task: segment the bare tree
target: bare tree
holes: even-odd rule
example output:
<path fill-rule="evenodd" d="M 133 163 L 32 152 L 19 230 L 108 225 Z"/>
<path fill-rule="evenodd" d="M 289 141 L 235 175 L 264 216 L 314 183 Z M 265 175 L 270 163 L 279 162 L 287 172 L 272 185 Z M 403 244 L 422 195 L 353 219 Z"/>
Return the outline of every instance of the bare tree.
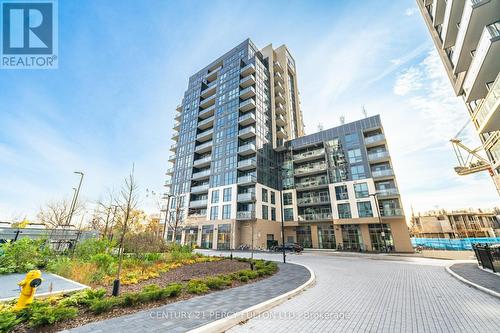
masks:
<path fill-rule="evenodd" d="M 174 198 L 175 210 L 174 214 L 170 214 L 167 219 L 168 228 L 173 231 L 173 235 L 171 241 L 176 241 L 176 236 L 181 223 L 182 223 L 182 206 L 181 197 L 177 196 L 175 197 Z M 169 210 L 167 210 L 167 213 L 169 213 Z M 173 217 L 172 219 L 172 215 L 174 215 Z"/>
<path fill-rule="evenodd" d="M 40 223 L 42 223 L 48 227 L 55 228 L 62 226 L 67 224 L 68 219 L 71 212 L 71 203 L 66 199 L 58 201 L 53 201 L 46 204 L 45 207 L 42 207 L 37 215 L 37 218 Z M 79 201 L 75 204 L 74 215 L 79 215 L 84 209 L 84 205 Z"/>
<path fill-rule="evenodd" d="M 137 205 L 138 198 L 137 197 L 137 193 L 138 187 L 134 177 L 134 165 L 130 174 L 127 178 L 126 176 L 124 183 L 120 192 L 120 197 L 118 201 L 117 200 L 117 205 L 123 215 L 121 235 L 120 234 L 118 253 L 119 253 L 119 257 L 117 273 L 117 277 L 114 282 L 113 289 L 113 296 L 118 296 L 119 292 L 120 280 L 120 275 L 122 266 L 123 256 L 123 244 L 132 212 Z"/>

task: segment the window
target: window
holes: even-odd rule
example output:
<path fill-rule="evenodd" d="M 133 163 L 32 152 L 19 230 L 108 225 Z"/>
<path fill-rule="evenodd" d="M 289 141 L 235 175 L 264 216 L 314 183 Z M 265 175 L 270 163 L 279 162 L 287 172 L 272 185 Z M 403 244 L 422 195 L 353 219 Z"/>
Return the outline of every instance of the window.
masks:
<path fill-rule="evenodd" d="M 338 208 L 339 218 L 343 219 L 346 218 L 351 218 L 351 212 L 349 203 L 344 203 L 342 204 L 338 204 L 337 206 Z"/>
<path fill-rule="evenodd" d="M 363 165 L 359 165 L 357 166 L 353 166 L 351 167 L 351 171 L 352 179 L 355 180 L 365 178 L 365 174 L 364 167 Z"/>
<path fill-rule="evenodd" d="M 355 145 L 359 143 L 359 138 L 357 133 L 352 133 L 345 135 L 345 139 L 346 143 L 347 146 L 351 146 Z"/>
<path fill-rule="evenodd" d="M 223 202 L 226 202 L 231 201 L 231 195 L 232 189 L 230 188 L 225 188 L 223 191 Z"/>
<path fill-rule="evenodd" d="M 219 201 L 219 190 L 215 190 L 212 192 L 211 203 L 218 203 Z"/>
<path fill-rule="evenodd" d="M 211 206 L 210 216 L 210 220 L 216 220 L 218 217 L 218 207 L 216 206 L 212 207 Z"/>
<path fill-rule="evenodd" d="M 270 200 L 271 198 L 271 204 L 275 204 L 276 203 L 275 192 L 273 191 L 271 191 L 271 195 Z"/>
<path fill-rule="evenodd" d="M 348 197 L 347 186 L 345 185 L 341 185 L 343 186 L 337 186 L 335 187 L 336 197 L 337 200 L 346 200 L 350 197 Z"/>
<path fill-rule="evenodd" d="M 276 221 L 276 208 L 272 207 L 271 208 L 271 220 Z"/>
<path fill-rule="evenodd" d="M 267 202 L 268 200 L 268 193 L 267 189 L 264 189 L 263 187 L 262 192 L 262 200 L 263 202 Z"/>
<path fill-rule="evenodd" d="M 268 213 L 268 206 L 266 205 L 262 205 L 262 219 L 267 219 L 269 218 Z"/>
<path fill-rule="evenodd" d="M 352 164 L 359 163 L 363 161 L 362 154 L 361 156 L 361 151 L 358 147 L 357 149 L 353 149 L 348 151 L 348 155 L 349 163 Z"/>
<path fill-rule="evenodd" d="M 355 196 L 357 198 L 364 198 L 369 197 L 369 195 L 367 183 L 360 183 L 358 184 L 354 184 Z"/>
<path fill-rule="evenodd" d="M 371 202 L 367 201 L 365 202 L 358 202 L 357 204 L 359 217 L 373 217 L 372 207 L 371 206 Z"/>
<path fill-rule="evenodd" d="M 284 193 L 283 196 L 283 201 L 284 205 L 291 205 L 293 204 L 292 193 Z"/>
<path fill-rule="evenodd" d="M 230 219 L 231 211 L 231 205 L 229 204 L 227 205 L 223 205 L 222 216 L 223 219 Z"/>
<path fill-rule="evenodd" d="M 294 219 L 293 212 L 293 208 L 285 208 L 284 211 L 284 220 L 287 221 L 293 221 Z"/>

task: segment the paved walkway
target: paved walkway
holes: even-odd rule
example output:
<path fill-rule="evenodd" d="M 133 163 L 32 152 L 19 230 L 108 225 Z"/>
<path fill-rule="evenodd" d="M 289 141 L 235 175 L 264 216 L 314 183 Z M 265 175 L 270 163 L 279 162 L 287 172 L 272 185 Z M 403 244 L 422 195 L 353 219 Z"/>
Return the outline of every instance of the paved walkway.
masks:
<path fill-rule="evenodd" d="M 450 269 L 455 273 L 467 280 L 490 290 L 500 293 L 500 276 L 496 275 L 492 273 L 486 272 L 478 267 L 476 263 L 459 263 L 451 266 Z"/>
<path fill-rule="evenodd" d="M 310 272 L 303 266 L 288 264 L 279 264 L 279 272 L 271 277 L 258 282 L 197 297 L 184 301 L 174 303 L 124 316 L 85 325 L 63 332 L 91 332 L 95 333 L 102 332 L 118 332 L 122 333 L 129 332 L 185 332 L 235 313 L 295 289 L 310 279 Z"/>
<path fill-rule="evenodd" d="M 316 284 L 302 293 L 256 318 L 250 320 L 244 324 L 232 328 L 229 332 L 302 332 L 473 332 L 500 332 L 500 300 L 476 289 L 468 286 L 447 273 L 445 269 L 450 261 L 431 259 L 386 257 L 379 255 L 364 257 L 354 257 L 331 255 L 304 254 L 287 256 L 290 261 L 308 265 L 316 273 Z M 266 255 L 258 254 L 257 257 L 274 258 L 279 261 L 279 255 L 270 254 Z"/>

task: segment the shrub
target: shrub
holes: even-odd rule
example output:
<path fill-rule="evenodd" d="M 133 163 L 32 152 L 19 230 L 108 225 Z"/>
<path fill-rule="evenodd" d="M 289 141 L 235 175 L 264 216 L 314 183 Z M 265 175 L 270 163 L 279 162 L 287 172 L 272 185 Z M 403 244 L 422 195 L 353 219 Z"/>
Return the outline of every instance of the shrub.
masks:
<path fill-rule="evenodd" d="M 0 245 L 0 249 L 3 254 L 0 258 L 0 274 L 15 273 L 13 272 L 23 273 L 36 268 L 42 268 L 46 266 L 53 254 L 51 249 L 46 244 L 46 239 L 34 240 L 27 238 L 22 238 L 14 242 L 8 242 Z"/>
<path fill-rule="evenodd" d="M 47 303 L 35 303 L 34 307 L 32 304 L 31 314 L 29 318 L 29 326 L 35 327 L 53 324 L 60 321 L 74 318 L 78 315 L 78 310 L 74 307 L 68 307 L 59 305 L 55 306 L 52 306 Z"/>
<path fill-rule="evenodd" d="M 140 232 L 126 235 L 124 242 L 124 251 L 127 253 L 141 254 L 142 253 L 161 253 L 167 251 L 167 246 L 163 238 L 158 236 L 151 232 Z"/>
<path fill-rule="evenodd" d="M 75 256 L 85 261 L 89 261 L 94 256 L 101 253 L 105 253 L 108 248 L 112 247 L 113 243 L 108 240 L 104 240 L 93 238 L 91 238 L 78 243 L 75 249 Z"/>
<path fill-rule="evenodd" d="M 21 323 L 22 319 L 17 317 L 15 313 L 11 312 L 0 312 L 0 332 L 7 332 L 11 331 L 14 327 Z"/>
<path fill-rule="evenodd" d="M 193 294 L 200 294 L 208 292 L 209 288 L 208 287 L 203 281 L 195 279 L 189 281 L 186 287 L 187 292 Z"/>
<path fill-rule="evenodd" d="M 242 282 L 246 282 L 250 279 L 245 275 L 241 276 L 240 275 L 239 280 Z"/>
<path fill-rule="evenodd" d="M 123 301 L 123 305 L 126 306 L 133 306 L 139 303 L 139 293 L 126 293 L 122 295 Z"/>
<path fill-rule="evenodd" d="M 65 256 L 61 256 L 56 258 L 49 262 L 47 268 L 49 271 L 59 275 L 67 277 L 71 274 L 72 268 L 72 262 L 70 258 Z"/>
<path fill-rule="evenodd" d="M 216 290 L 222 289 L 227 286 L 231 284 L 231 282 L 229 279 L 221 277 L 208 277 L 204 279 L 204 283 L 208 286 L 208 288 Z"/>
<path fill-rule="evenodd" d="M 257 277 L 258 277 L 258 273 L 254 271 L 250 270 L 241 270 L 243 271 L 239 271 L 238 273 L 240 277 L 245 276 L 249 279 L 253 279 Z"/>
<path fill-rule="evenodd" d="M 172 283 L 163 289 L 164 296 L 167 297 L 175 297 L 179 295 L 181 293 L 182 289 L 182 285 L 178 283 Z"/>
<path fill-rule="evenodd" d="M 72 306 L 89 305 L 95 301 L 95 300 L 99 300 L 103 299 L 106 293 L 106 290 L 102 288 L 98 289 L 88 289 L 74 293 L 63 299 L 59 302 L 59 305 L 64 306 Z"/>
<path fill-rule="evenodd" d="M 94 300 L 90 305 L 90 310 L 96 314 L 98 314 L 110 311 L 111 309 L 120 305 L 123 304 L 123 299 L 118 297 L 107 297 L 109 298 L 98 299 Z"/>

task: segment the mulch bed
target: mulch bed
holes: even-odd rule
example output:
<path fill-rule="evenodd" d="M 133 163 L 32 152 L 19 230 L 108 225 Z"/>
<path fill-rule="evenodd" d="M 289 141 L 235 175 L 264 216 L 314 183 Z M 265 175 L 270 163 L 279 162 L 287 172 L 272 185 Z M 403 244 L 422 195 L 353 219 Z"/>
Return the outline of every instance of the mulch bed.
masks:
<path fill-rule="evenodd" d="M 120 293 L 141 291 L 143 287 L 153 284 L 163 287 L 173 282 L 182 282 L 197 278 L 201 278 L 213 275 L 224 274 L 228 274 L 245 269 L 249 269 L 249 263 L 226 259 L 220 261 L 197 263 L 180 267 L 161 274 L 159 277 L 150 279 L 133 285 L 127 285 L 121 286 Z M 115 308 L 108 312 L 97 315 L 80 307 L 78 317 L 69 321 L 61 322 L 50 326 L 31 328 L 25 323 L 15 328 L 12 332 L 17 333 L 51 333 L 84 325 L 93 322 L 126 315 L 140 311 L 161 306 L 172 303 L 186 300 L 200 295 L 190 294 L 183 290 L 179 296 L 145 304 L 140 304 L 135 306 L 122 308 Z M 247 282 L 233 281 L 232 285 L 224 289 L 233 288 L 250 283 L 259 281 L 268 277 L 268 276 L 252 279 Z M 108 287 L 107 290 L 110 294 L 112 287 Z M 211 290 L 207 293 L 215 292 Z"/>

